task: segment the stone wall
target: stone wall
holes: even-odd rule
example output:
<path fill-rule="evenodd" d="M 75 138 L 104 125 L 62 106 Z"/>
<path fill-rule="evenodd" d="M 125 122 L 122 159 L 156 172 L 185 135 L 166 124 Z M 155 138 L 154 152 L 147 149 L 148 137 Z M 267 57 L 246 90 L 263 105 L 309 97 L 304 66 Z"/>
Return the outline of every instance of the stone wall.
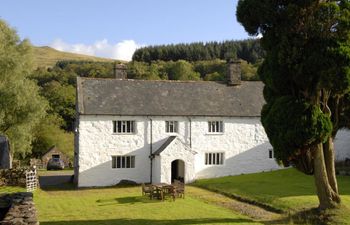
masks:
<path fill-rule="evenodd" d="M 33 200 L 33 193 L 23 192 L 21 193 L 10 194 L 0 197 L 0 201 L 4 203 L 9 203 L 10 207 L 4 218 L 0 223 L 0 224 L 5 225 L 15 225 L 19 224 L 28 225 L 39 225 L 39 223 L 37 219 L 37 214 L 35 206 Z"/>
<path fill-rule="evenodd" d="M 4 169 L 0 170 L 0 186 L 18 186 L 25 187 L 26 185 L 26 169 L 24 168 L 17 168 L 15 169 Z"/>
<path fill-rule="evenodd" d="M 25 187 L 26 185 L 26 171 L 31 170 L 31 168 L 14 168 L 12 169 L 0 169 L 0 186 L 18 186 Z"/>

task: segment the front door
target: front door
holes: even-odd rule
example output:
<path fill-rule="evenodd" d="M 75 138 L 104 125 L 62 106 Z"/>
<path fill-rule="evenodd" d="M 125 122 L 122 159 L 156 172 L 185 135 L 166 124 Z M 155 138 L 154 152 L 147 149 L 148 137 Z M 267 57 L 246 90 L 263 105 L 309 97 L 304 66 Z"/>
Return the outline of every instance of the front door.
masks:
<path fill-rule="evenodd" d="M 185 167 L 185 163 L 181 160 L 174 160 L 171 164 L 171 181 L 173 184 L 174 180 L 178 180 L 182 182 L 184 182 Z"/>

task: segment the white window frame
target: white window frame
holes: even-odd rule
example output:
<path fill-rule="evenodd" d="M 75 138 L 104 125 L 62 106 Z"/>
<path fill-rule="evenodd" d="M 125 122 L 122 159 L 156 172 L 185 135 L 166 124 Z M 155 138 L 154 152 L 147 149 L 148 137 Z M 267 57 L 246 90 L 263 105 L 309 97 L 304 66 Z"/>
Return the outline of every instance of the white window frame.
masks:
<path fill-rule="evenodd" d="M 165 121 L 165 132 L 168 133 L 178 133 L 178 121 Z"/>
<path fill-rule="evenodd" d="M 225 159 L 225 153 L 223 152 L 206 152 L 204 156 L 204 164 L 207 166 L 220 166 L 224 165 Z"/>
<path fill-rule="evenodd" d="M 133 120 L 113 120 L 113 134 L 135 134 L 136 132 L 136 122 Z"/>
<path fill-rule="evenodd" d="M 213 133 L 224 133 L 224 122 L 222 121 L 208 121 L 208 133 L 212 134 Z"/>
<path fill-rule="evenodd" d="M 116 156 L 112 156 L 112 163 L 111 168 L 114 169 L 132 169 L 136 167 L 136 159 L 135 155 L 114 155 Z"/>
<path fill-rule="evenodd" d="M 273 149 L 268 149 L 268 155 L 269 159 L 275 159 L 274 154 L 274 153 Z"/>

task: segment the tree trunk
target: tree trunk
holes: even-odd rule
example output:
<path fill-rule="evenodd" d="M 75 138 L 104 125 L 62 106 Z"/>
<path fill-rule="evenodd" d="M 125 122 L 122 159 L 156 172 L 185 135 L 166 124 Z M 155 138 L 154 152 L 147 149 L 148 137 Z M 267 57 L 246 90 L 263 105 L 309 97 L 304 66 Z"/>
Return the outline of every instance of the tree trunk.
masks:
<path fill-rule="evenodd" d="M 338 204 L 340 202 L 340 198 L 338 194 L 339 193 L 334 192 L 332 188 L 328 179 L 325 161 L 323 150 L 323 144 L 317 144 L 319 145 L 315 145 L 313 150 L 314 154 L 314 175 L 317 192 L 318 197 L 320 202 L 319 209 L 323 210 L 324 209 L 335 208 Z"/>
<path fill-rule="evenodd" d="M 333 139 L 332 137 L 329 137 L 326 143 L 323 144 L 323 149 L 325 161 L 326 168 L 328 180 L 329 180 L 329 183 L 334 192 L 338 194 L 338 187 L 336 178 L 335 167 L 335 155 Z M 339 201 L 340 203 L 340 198 Z"/>

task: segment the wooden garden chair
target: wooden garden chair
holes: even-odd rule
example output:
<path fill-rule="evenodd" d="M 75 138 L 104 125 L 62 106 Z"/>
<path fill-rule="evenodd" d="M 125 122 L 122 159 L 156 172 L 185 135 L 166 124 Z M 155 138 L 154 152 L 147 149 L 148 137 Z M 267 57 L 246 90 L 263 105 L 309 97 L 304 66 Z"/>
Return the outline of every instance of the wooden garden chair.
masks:
<path fill-rule="evenodd" d="M 152 193 L 152 186 L 150 185 L 145 185 L 143 182 L 142 184 L 142 194 L 143 196 L 147 195 L 151 195 Z"/>
<path fill-rule="evenodd" d="M 164 200 L 166 196 L 170 196 L 173 200 L 174 202 L 177 195 L 177 191 L 175 186 L 171 185 L 167 185 L 167 186 L 162 187 L 162 200 Z"/>
<path fill-rule="evenodd" d="M 177 195 L 179 197 L 185 198 L 185 187 L 184 183 L 178 180 L 174 180 L 174 181 L 173 185 L 175 186 Z"/>

